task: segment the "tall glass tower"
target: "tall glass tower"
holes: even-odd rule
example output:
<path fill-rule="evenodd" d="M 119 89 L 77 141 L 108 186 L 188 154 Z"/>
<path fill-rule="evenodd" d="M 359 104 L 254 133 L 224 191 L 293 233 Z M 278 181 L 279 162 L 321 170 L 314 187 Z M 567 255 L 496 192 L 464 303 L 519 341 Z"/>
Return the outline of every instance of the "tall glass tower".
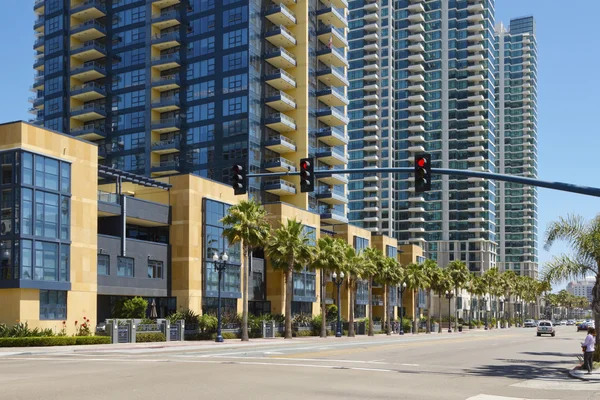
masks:
<path fill-rule="evenodd" d="M 497 62 L 496 81 L 496 108 L 498 115 L 497 135 L 496 139 L 497 157 L 496 165 L 499 173 L 537 178 L 537 49 L 535 33 L 535 21 L 533 17 L 524 17 L 511 20 L 508 28 L 501 24 L 496 25 L 496 58 Z M 520 275 L 538 277 L 538 249 L 537 188 L 511 183 L 497 182 L 497 204 L 498 222 L 497 227 L 498 249 L 498 265 L 504 270 L 511 270 Z"/>
<path fill-rule="evenodd" d="M 495 117 L 494 0 L 451 1 L 429 0 L 385 0 L 377 4 L 358 1 L 350 3 L 350 101 L 349 150 L 351 167 L 411 167 L 416 153 L 431 152 L 433 167 L 495 172 Z M 351 222 L 377 232 L 392 235 L 400 240 L 425 245 L 429 257 L 444 265 L 453 260 L 463 260 L 472 272 L 482 272 L 496 265 L 495 183 L 477 178 L 435 176 L 431 192 L 416 195 L 411 174 L 377 178 L 366 175 L 351 176 L 349 187 L 349 218 Z"/>
<path fill-rule="evenodd" d="M 337 169 L 346 167 L 347 84 L 347 0 L 106 0 L 36 0 L 34 10 L 38 16 L 34 25 L 36 50 L 33 112 L 39 125 L 97 142 L 102 163 L 123 170 L 152 177 L 187 172 L 228 183 L 232 164 L 248 162 L 250 171 L 295 171 L 300 158 L 314 156 L 317 169 Z M 265 202 L 283 201 L 321 214 L 324 222 L 330 224 L 347 222 L 345 212 L 347 180 L 342 174 L 319 178 L 315 194 L 300 193 L 297 176 L 266 181 L 250 180 L 250 193 Z"/>

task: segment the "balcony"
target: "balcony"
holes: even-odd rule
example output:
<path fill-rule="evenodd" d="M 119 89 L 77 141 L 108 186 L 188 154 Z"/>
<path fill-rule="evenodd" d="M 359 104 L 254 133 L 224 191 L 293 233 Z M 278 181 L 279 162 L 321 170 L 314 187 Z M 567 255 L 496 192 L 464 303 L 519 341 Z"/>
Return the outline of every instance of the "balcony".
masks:
<path fill-rule="evenodd" d="M 407 69 L 412 73 L 418 73 L 425 72 L 425 69 L 423 65 L 421 64 L 411 64 L 413 65 L 409 65 Z"/>
<path fill-rule="evenodd" d="M 425 112 L 425 109 L 423 105 L 412 105 L 407 108 L 407 109 L 409 112 L 414 113 Z"/>
<path fill-rule="evenodd" d="M 413 14 L 409 15 L 407 19 L 411 22 L 414 23 L 420 23 L 425 22 L 425 18 L 423 14 L 419 13 L 417 14 Z"/>
<path fill-rule="evenodd" d="M 422 115 L 409 115 L 408 120 L 412 123 L 420 123 L 425 122 L 425 117 Z"/>
<path fill-rule="evenodd" d="M 332 225 L 339 224 L 346 224 L 349 222 L 345 215 L 343 211 L 341 211 L 334 209 L 328 209 L 320 214 L 321 224 L 328 224 Z"/>
<path fill-rule="evenodd" d="M 153 0 L 152 3 L 155 6 L 161 9 L 164 8 L 169 7 L 176 4 L 180 4 L 181 0 Z"/>
<path fill-rule="evenodd" d="M 263 190 L 270 193 L 275 195 L 282 196 L 295 195 L 297 192 L 296 186 L 292 183 L 282 179 L 273 179 L 264 182 L 263 186 Z"/>
<path fill-rule="evenodd" d="M 33 8 L 33 9 L 35 13 L 43 15 L 45 11 L 45 0 L 35 0 Z"/>
<path fill-rule="evenodd" d="M 349 86 L 349 81 L 347 80 L 345 71 L 341 68 L 333 67 L 327 67 L 316 72 L 319 80 L 329 86 Z"/>
<path fill-rule="evenodd" d="M 330 48 L 325 48 L 317 51 L 317 56 L 319 60 L 321 60 L 324 64 L 337 67 L 349 67 L 348 61 L 346 57 L 343 52 L 333 47 Z"/>
<path fill-rule="evenodd" d="M 343 187 L 333 187 L 333 189 L 329 188 L 323 188 L 316 192 L 315 195 L 316 199 L 324 203 L 331 204 L 331 205 L 346 204 L 348 203 L 348 199 Z"/>
<path fill-rule="evenodd" d="M 478 34 L 474 34 L 467 37 L 467 40 L 470 42 L 482 42 L 484 39 L 484 35 L 480 33 L 476 33 Z M 484 46 L 481 44 L 476 44 L 475 46 Z"/>
<path fill-rule="evenodd" d="M 368 64 L 363 67 L 363 69 L 366 71 L 372 72 L 374 71 L 378 71 L 379 69 L 379 65 L 377 64 Z"/>
<path fill-rule="evenodd" d="M 333 87 L 328 87 L 328 88 L 317 91 L 316 95 L 319 101 L 330 106 L 340 107 L 349 105 L 349 100 L 345 95 L 343 90 Z"/>
<path fill-rule="evenodd" d="M 71 70 L 71 78 L 74 78 L 82 82 L 87 82 L 99 79 L 106 77 L 107 73 L 105 67 L 101 64 L 97 62 L 91 61 L 78 66 L 73 66 Z"/>
<path fill-rule="evenodd" d="M 106 90 L 104 86 L 94 82 L 90 82 L 82 85 L 76 85 L 71 87 L 70 94 L 71 98 L 86 102 L 99 99 L 106 97 Z"/>
<path fill-rule="evenodd" d="M 294 141 L 282 135 L 272 135 L 265 141 L 264 146 L 269 149 L 278 153 L 279 154 L 284 154 L 296 151 L 296 145 Z"/>
<path fill-rule="evenodd" d="M 265 35 L 266 39 L 275 46 L 280 47 L 286 48 L 294 46 L 297 44 L 297 40 L 294 34 L 288 29 L 284 25 L 280 25 L 272 28 L 267 31 Z"/>
<path fill-rule="evenodd" d="M 173 174 L 180 172 L 179 159 L 172 159 L 170 160 L 165 160 L 157 162 L 153 162 L 151 165 L 151 172 L 153 176 L 157 176 Z"/>
<path fill-rule="evenodd" d="M 469 116 L 467 119 L 468 122 L 475 123 L 483 122 L 485 118 L 484 117 L 483 115 L 471 115 L 473 116 Z"/>
<path fill-rule="evenodd" d="M 419 33 L 415 34 L 413 34 L 407 37 L 410 42 L 424 42 L 425 40 L 423 34 Z"/>
<path fill-rule="evenodd" d="M 468 132 L 472 132 L 477 133 L 482 132 L 486 129 L 483 126 L 479 125 L 476 125 L 472 126 L 468 126 L 467 129 Z"/>
<path fill-rule="evenodd" d="M 484 20 L 484 18 L 483 14 L 479 13 L 471 15 L 470 14 L 467 18 L 467 21 L 471 23 L 478 23 Z"/>
<path fill-rule="evenodd" d="M 152 67 L 156 68 L 157 70 L 162 71 L 175 68 L 180 66 L 180 58 L 179 53 L 173 53 L 169 54 L 163 54 L 159 56 L 152 57 Z"/>
<path fill-rule="evenodd" d="M 363 137 L 363 141 L 366 142 L 375 142 L 379 141 L 379 136 L 376 134 L 370 134 L 372 135 L 367 135 Z M 374 130 L 372 129 L 371 129 L 369 130 Z M 379 129 L 378 126 L 377 128 Z"/>
<path fill-rule="evenodd" d="M 371 84 L 363 87 L 363 90 L 366 91 L 377 91 L 379 88 L 380 87 L 376 84 Z"/>
<path fill-rule="evenodd" d="M 379 75 L 377 73 L 373 73 L 373 74 L 364 75 L 363 78 L 363 80 L 368 81 L 375 81 L 379 80 Z"/>
<path fill-rule="evenodd" d="M 42 52 L 44 51 L 45 37 L 41 36 L 43 37 L 40 37 L 36 40 L 34 42 L 33 49 L 36 51 Z"/>
<path fill-rule="evenodd" d="M 343 146 L 348 144 L 349 138 L 345 133 L 343 127 L 330 127 L 328 128 L 322 128 L 317 131 L 316 136 L 320 141 L 330 146 Z"/>
<path fill-rule="evenodd" d="M 329 108 L 324 108 L 317 111 L 316 116 L 320 121 L 325 123 L 330 126 L 334 126 L 347 125 L 349 122 L 349 117 L 345 116 L 343 112 L 333 107 L 327 107 Z"/>
<path fill-rule="evenodd" d="M 344 174 L 336 173 L 336 171 L 341 171 L 336 169 L 324 169 L 332 173 L 329 175 L 320 175 L 316 176 L 319 181 L 331 186 L 339 185 L 343 185 L 348 183 L 348 178 Z M 322 167 L 320 171 L 324 170 Z"/>
<path fill-rule="evenodd" d="M 467 78 L 468 81 L 471 82 L 479 82 L 483 80 L 485 80 L 484 79 L 483 75 L 479 74 L 475 74 L 477 75 L 469 75 Z"/>
<path fill-rule="evenodd" d="M 423 44 L 419 43 L 415 44 L 408 46 L 408 50 L 411 52 L 416 53 L 421 53 L 425 51 Z"/>
<path fill-rule="evenodd" d="M 93 104 L 86 104 L 82 106 L 78 107 L 71 108 L 71 118 L 75 119 L 79 121 L 86 122 L 99 119 L 107 117 L 106 116 L 105 108 L 106 107 L 91 103 Z"/>
<path fill-rule="evenodd" d="M 181 143 L 181 139 L 179 135 L 175 135 L 169 138 L 153 142 L 151 146 L 151 152 L 161 155 L 165 154 L 169 154 L 176 153 L 180 152 Z"/>
<path fill-rule="evenodd" d="M 420 135 L 414 135 L 408 137 L 408 141 L 412 143 L 418 143 L 425 142 L 425 140 L 424 136 Z"/>
<path fill-rule="evenodd" d="M 379 100 L 379 96 L 376 94 L 371 94 L 363 97 L 364 101 L 377 101 Z"/>
<path fill-rule="evenodd" d="M 408 87 L 408 90 L 411 92 L 424 92 L 425 90 L 424 86 L 420 84 L 416 84 Z"/>
<path fill-rule="evenodd" d="M 372 111 L 378 111 L 379 109 L 379 105 L 377 104 L 368 104 L 364 106 L 363 109 L 365 111 L 371 112 Z"/>
<path fill-rule="evenodd" d="M 369 207 L 365 207 L 363 210 L 363 211 L 368 212 L 377 212 L 381 209 L 379 207 L 375 206 L 371 206 Z"/>
<path fill-rule="evenodd" d="M 45 22 L 45 18 L 42 14 L 42 16 L 39 16 L 34 22 L 34 29 L 36 32 L 40 32 L 40 33 L 44 31 Z"/>
<path fill-rule="evenodd" d="M 476 95 L 469 96 L 467 99 L 468 101 L 473 102 L 483 102 L 485 99 L 483 95 L 479 94 L 474 94 Z"/>
<path fill-rule="evenodd" d="M 179 75 L 175 74 L 173 75 L 169 75 L 161 76 L 153 78 L 152 83 L 152 88 L 157 90 L 161 92 L 172 90 L 180 88 L 180 80 Z"/>
<path fill-rule="evenodd" d="M 42 90 L 44 86 L 45 75 L 43 74 L 38 74 L 34 76 L 34 82 L 32 86 L 32 90 L 34 91 L 38 90 Z"/>
<path fill-rule="evenodd" d="M 268 116 L 265 120 L 265 125 L 268 127 L 281 133 L 295 131 L 296 129 L 296 124 L 294 119 L 282 113 L 275 113 Z"/>
<path fill-rule="evenodd" d="M 424 153 L 425 151 L 425 150 L 424 146 L 420 145 L 413 145 L 409 147 L 408 148 L 407 150 L 412 153 Z"/>
<path fill-rule="evenodd" d="M 408 200 L 409 202 L 414 203 L 424 202 L 425 201 L 424 197 L 420 196 L 416 196 L 414 197 L 409 197 Z"/>
<path fill-rule="evenodd" d="M 279 69 L 273 73 L 266 75 L 265 78 L 266 83 L 278 90 L 288 90 L 296 88 L 297 84 L 295 79 L 292 75 L 281 69 Z"/>
<path fill-rule="evenodd" d="M 71 47 L 71 56 L 76 59 L 80 61 L 85 62 L 96 60 L 101 58 L 106 57 L 106 49 L 104 45 L 96 41 L 92 40 Z"/>
<path fill-rule="evenodd" d="M 372 33 L 364 36 L 363 39 L 366 41 L 378 41 L 379 37 L 380 36 L 376 33 Z"/>
<path fill-rule="evenodd" d="M 408 30 L 413 33 L 417 33 L 424 32 L 425 30 L 424 25 L 421 23 L 417 23 L 408 26 Z"/>
<path fill-rule="evenodd" d="M 481 64 L 477 64 L 475 65 L 471 65 L 467 67 L 467 71 L 472 72 L 480 72 L 484 70 L 484 66 Z"/>
<path fill-rule="evenodd" d="M 318 20 L 327 25 L 332 25 L 338 28 L 343 29 L 348 27 L 348 22 L 346 18 L 343 10 L 332 6 L 321 9 L 316 12 Z"/>
<path fill-rule="evenodd" d="M 180 109 L 180 101 L 179 96 L 170 96 L 162 97 L 161 97 L 152 101 L 151 106 L 152 110 L 161 113 L 174 111 Z"/>
<path fill-rule="evenodd" d="M 282 25 L 287 27 L 295 25 L 297 21 L 295 14 L 288 8 L 283 4 L 270 6 L 265 13 L 266 18 L 270 20 L 274 25 Z"/>
<path fill-rule="evenodd" d="M 413 54 L 408 57 L 408 61 L 412 62 L 413 63 L 423 63 L 425 60 L 424 56 L 421 54 Z"/>
<path fill-rule="evenodd" d="M 477 54 L 469 56 L 468 55 L 467 60 L 468 62 L 475 63 L 484 61 L 484 58 L 483 54 Z"/>
<path fill-rule="evenodd" d="M 173 31 L 167 32 L 162 33 L 152 36 L 151 41 L 151 45 L 160 50 L 160 51 L 175 47 L 180 45 L 180 37 L 179 32 Z"/>
<path fill-rule="evenodd" d="M 181 120 L 178 118 L 164 118 L 162 119 L 155 120 L 151 122 L 151 131 L 158 133 L 166 133 L 173 132 L 177 131 L 181 129 Z"/>
<path fill-rule="evenodd" d="M 277 157 L 266 160 L 263 166 L 263 168 L 271 172 L 296 172 L 296 167 L 293 161 L 287 159 L 282 157 Z"/>
<path fill-rule="evenodd" d="M 321 3 L 328 7 L 335 6 L 333 7 L 344 8 L 348 8 L 348 4 L 347 0 L 321 0 Z"/>
<path fill-rule="evenodd" d="M 331 44 L 335 47 L 339 48 L 343 48 L 348 47 L 348 42 L 346 38 L 346 35 L 343 30 L 338 28 L 333 25 L 326 25 L 321 27 L 317 30 L 317 34 L 318 38 L 323 44 L 328 45 L 331 39 Z"/>
<path fill-rule="evenodd" d="M 276 68 L 282 69 L 286 69 L 294 67 L 297 65 L 296 59 L 294 55 L 282 47 L 280 47 L 265 54 L 265 60 Z"/>
<path fill-rule="evenodd" d="M 181 20 L 179 15 L 179 11 L 176 9 L 172 9 L 170 10 L 163 10 L 160 12 L 152 15 L 152 25 L 157 29 L 161 30 L 175 26 L 180 24 Z"/>
<path fill-rule="evenodd" d="M 408 97 L 408 100 L 411 102 L 424 102 L 425 100 L 424 96 L 420 94 L 418 95 L 412 95 Z"/>
<path fill-rule="evenodd" d="M 285 112 L 290 111 L 296 109 L 296 103 L 295 99 L 291 96 L 282 91 L 280 91 L 275 94 L 269 96 L 264 100 L 267 105 L 276 110 L 281 112 Z"/>
<path fill-rule="evenodd" d="M 408 11 L 412 13 L 421 13 L 425 12 L 425 8 L 424 7 L 421 3 L 416 3 L 418 4 L 412 4 L 409 6 L 408 7 Z"/>
<path fill-rule="evenodd" d="M 339 165 L 344 165 L 348 163 L 348 160 L 345 155 L 343 148 L 333 147 L 319 147 L 316 152 L 316 158 L 320 161 L 332 166 Z"/>
<path fill-rule="evenodd" d="M 33 66 L 34 69 L 43 71 L 45 58 L 43 54 L 39 54 L 35 59 Z"/>
<path fill-rule="evenodd" d="M 484 11 L 484 7 L 483 4 L 479 3 L 475 4 L 474 4 L 467 7 L 467 11 L 470 13 L 482 12 Z"/>
<path fill-rule="evenodd" d="M 106 28 L 104 25 L 95 20 L 91 20 L 71 27 L 71 37 L 81 41 L 95 40 L 106 36 L 107 33 Z"/>
<path fill-rule="evenodd" d="M 98 19 L 107 15 L 105 3 L 103 1 L 95 0 L 85 0 L 85 1 L 76 3 L 71 5 L 71 16 L 82 22 L 86 22 L 90 20 Z"/>
<path fill-rule="evenodd" d="M 379 118 L 377 114 L 368 114 L 363 116 L 363 120 L 369 122 L 375 122 L 379 120 Z"/>
<path fill-rule="evenodd" d="M 78 127 L 71 128 L 70 132 L 71 136 L 86 140 L 97 140 L 106 138 L 106 134 L 104 128 L 100 126 L 92 124 L 89 124 Z"/>
<path fill-rule="evenodd" d="M 468 31 L 471 32 L 480 32 L 484 30 L 484 25 L 482 24 L 476 24 L 474 25 L 469 25 L 467 28 Z"/>

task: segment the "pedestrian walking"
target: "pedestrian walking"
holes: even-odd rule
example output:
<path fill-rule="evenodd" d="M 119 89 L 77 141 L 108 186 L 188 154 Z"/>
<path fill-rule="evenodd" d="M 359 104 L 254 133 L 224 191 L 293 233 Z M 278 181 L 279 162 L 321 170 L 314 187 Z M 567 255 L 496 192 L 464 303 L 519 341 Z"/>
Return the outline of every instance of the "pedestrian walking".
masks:
<path fill-rule="evenodd" d="M 595 349 L 595 342 L 596 332 L 593 327 L 588 328 L 588 333 L 585 339 L 581 344 L 584 355 L 584 361 L 583 368 L 587 369 L 589 375 L 591 373 L 593 366 L 593 357 Z"/>

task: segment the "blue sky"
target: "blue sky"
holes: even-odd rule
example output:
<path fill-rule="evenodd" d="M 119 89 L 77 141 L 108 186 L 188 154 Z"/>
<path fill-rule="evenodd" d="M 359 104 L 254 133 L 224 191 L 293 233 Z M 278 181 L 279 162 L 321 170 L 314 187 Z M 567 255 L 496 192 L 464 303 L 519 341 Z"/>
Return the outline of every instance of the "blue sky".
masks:
<path fill-rule="evenodd" d="M 536 18 L 538 47 L 538 130 L 539 174 L 540 179 L 600 187 L 600 171 L 594 159 L 600 146 L 600 130 L 591 117 L 599 112 L 597 96 L 600 91 L 600 84 L 598 44 L 597 17 L 600 13 L 600 0 L 578 0 L 578 10 L 586 10 L 577 14 L 577 24 L 567 30 L 565 15 L 573 12 L 561 1 L 535 0 L 496 0 L 496 21 L 508 23 L 511 18 L 532 15 Z M 21 0 L 15 1 L 3 0 L 3 11 L 0 15 L 0 43 L 6 60 L 0 64 L 0 122 L 31 118 L 27 111 L 30 106 L 26 99 L 34 94 L 28 91 L 33 79 L 33 22 L 35 18 L 32 8 L 33 1 Z M 541 241 L 548 222 L 568 213 L 578 213 L 589 219 L 598 213 L 599 200 L 591 197 L 540 189 L 539 194 L 539 235 Z M 565 250 L 564 246 L 556 245 L 547 253 L 540 242 L 540 263 L 547 261 L 551 256 Z"/>

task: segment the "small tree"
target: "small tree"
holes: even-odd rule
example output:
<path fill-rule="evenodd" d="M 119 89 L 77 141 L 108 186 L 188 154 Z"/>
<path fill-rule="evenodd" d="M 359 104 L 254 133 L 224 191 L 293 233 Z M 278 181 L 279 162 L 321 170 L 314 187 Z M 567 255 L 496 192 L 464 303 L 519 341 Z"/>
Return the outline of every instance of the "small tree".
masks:
<path fill-rule="evenodd" d="M 357 281 L 364 275 L 364 270 L 365 260 L 363 255 L 356 252 L 354 248 L 344 242 L 343 244 L 344 248 L 344 260 L 341 266 L 341 268 L 346 274 L 348 281 L 348 289 L 350 294 L 349 309 L 349 320 L 348 337 L 355 337 L 354 320 L 354 307 L 356 292 Z"/>
<path fill-rule="evenodd" d="M 407 285 L 408 289 L 413 291 L 413 327 L 414 333 L 418 333 L 418 317 L 416 310 L 417 306 L 418 299 L 417 301 L 418 290 L 428 288 L 430 283 L 429 278 L 425 273 L 423 268 L 421 264 L 411 263 L 405 269 L 404 280 Z"/>
<path fill-rule="evenodd" d="M 453 283 L 451 278 L 447 270 L 442 268 L 436 267 L 438 268 L 432 268 L 428 271 L 429 275 L 430 287 L 432 291 L 438 295 L 438 300 L 439 318 L 438 333 L 441 333 L 442 329 L 441 327 L 442 313 L 442 299 L 445 293 L 453 288 Z"/>
<path fill-rule="evenodd" d="M 428 259 L 423 263 L 423 269 L 429 280 L 430 284 L 429 290 L 427 290 L 428 313 L 427 314 L 427 325 L 426 329 L 427 333 L 431 333 L 431 315 L 433 307 L 433 298 L 432 294 L 438 282 L 433 281 L 440 278 L 438 272 L 442 270 L 440 269 L 435 261 Z"/>
<path fill-rule="evenodd" d="M 368 279 L 368 300 L 369 298 L 368 317 L 369 322 L 368 331 L 368 336 L 374 336 L 373 321 L 373 298 L 372 300 L 373 282 L 374 278 L 382 268 L 383 262 L 383 254 L 380 250 L 370 247 L 363 250 L 365 262 L 363 269 L 365 277 Z"/>
<path fill-rule="evenodd" d="M 455 329 L 457 329 L 458 319 L 458 309 L 457 305 L 458 291 L 463 288 L 464 288 L 470 277 L 469 270 L 464 263 L 458 260 L 454 260 L 447 267 L 448 272 L 451 279 L 453 283 L 454 290 L 455 308 L 455 313 L 456 317 L 455 322 Z"/>
<path fill-rule="evenodd" d="M 148 306 L 148 301 L 140 297 L 135 297 L 130 299 L 123 299 L 118 302 L 115 306 L 114 314 L 115 318 L 133 318 L 140 319 L 146 317 L 146 313 Z"/>
<path fill-rule="evenodd" d="M 321 337 L 326 338 L 327 336 L 327 331 L 326 326 L 328 313 L 325 296 L 325 290 L 327 283 L 325 279 L 325 274 L 331 272 L 339 270 L 344 258 L 344 242 L 339 239 L 335 239 L 329 236 L 326 236 L 319 239 L 317 243 L 315 260 L 312 267 L 323 271 L 321 286 L 322 286 L 321 307 Z"/>

